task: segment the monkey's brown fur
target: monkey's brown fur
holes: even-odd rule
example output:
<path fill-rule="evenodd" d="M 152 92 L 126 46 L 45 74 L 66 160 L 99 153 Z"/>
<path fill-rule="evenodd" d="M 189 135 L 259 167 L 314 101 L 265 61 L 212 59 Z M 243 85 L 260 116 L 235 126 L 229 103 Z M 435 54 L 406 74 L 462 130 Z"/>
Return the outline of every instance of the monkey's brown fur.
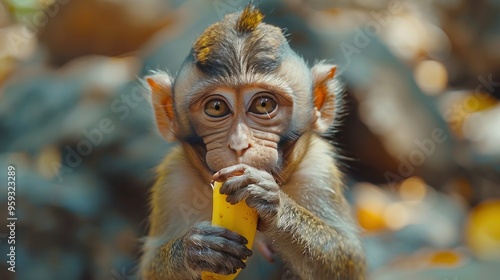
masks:
<path fill-rule="evenodd" d="M 158 128 L 165 139 L 178 139 L 181 144 L 171 150 L 158 169 L 158 179 L 152 190 L 151 199 L 150 232 L 144 247 L 144 254 L 141 261 L 141 274 L 144 279 L 199 279 L 202 269 L 227 274 L 244 266 L 240 260 L 249 257 L 241 237 L 203 222 L 211 219 L 212 196 L 209 184 L 214 178 L 225 182 L 221 189 L 232 203 L 244 199 L 258 211 L 261 236 L 256 242 L 275 252 L 284 265 L 279 276 L 283 279 L 326 279 L 347 280 L 364 279 L 364 257 L 356 225 L 351 216 L 349 205 L 344 198 L 340 173 L 334 160 L 334 148 L 319 135 L 329 133 L 335 118 L 335 101 L 338 96 L 337 84 L 334 79 L 336 66 L 319 64 L 310 69 L 288 46 L 279 28 L 262 23 L 262 14 L 250 5 L 240 14 L 228 15 L 224 20 L 209 27 L 194 44 L 192 54 L 185 62 L 174 83 L 168 75 L 159 73 L 148 78 Z M 225 103 L 230 111 L 215 117 L 206 114 L 205 109 L 212 100 Z M 253 113 L 251 106 L 260 106 L 261 102 L 275 102 L 275 108 L 263 115 Z M 251 273 L 259 268 L 248 266 L 244 272 Z"/>
<path fill-rule="evenodd" d="M 202 72 L 212 76 L 216 75 L 221 76 L 233 76 L 239 73 L 247 71 L 252 71 L 264 73 L 275 70 L 279 64 L 284 51 L 283 47 L 287 46 L 286 41 L 282 34 L 280 29 L 274 26 L 261 23 L 263 16 L 258 10 L 248 6 L 240 16 L 233 14 L 227 15 L 225 19 L 210 26 L 200 36 L 193 46 L 193 53 L 194 61 Z"/>

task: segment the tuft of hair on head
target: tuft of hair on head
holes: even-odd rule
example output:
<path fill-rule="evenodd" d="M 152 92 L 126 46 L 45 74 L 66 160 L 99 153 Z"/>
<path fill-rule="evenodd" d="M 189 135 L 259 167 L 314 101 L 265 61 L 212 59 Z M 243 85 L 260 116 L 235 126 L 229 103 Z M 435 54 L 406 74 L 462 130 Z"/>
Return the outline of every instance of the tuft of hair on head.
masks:
<path fill-rule="evenodd" d="M 216 23 L 209 27 L 205 31 L 198 39 L 195 43 L 193 47 L 195 57 L 196 61 L 202 64 L 205 64 L 211 54 L 214 47 L 217 43 L 223 36 L 220 30 L 222 23 Z"/>
<path fill-rule="evenodd" d="M 247 34 L 253 31 L 262 21 L 264 17 L 264 16 L 260 11 L 259 9 L 255 7 L 251 2 L 249 5 L 247 5 L 241 14 L 236 23 L 236 31 L 241 34 Z"/>

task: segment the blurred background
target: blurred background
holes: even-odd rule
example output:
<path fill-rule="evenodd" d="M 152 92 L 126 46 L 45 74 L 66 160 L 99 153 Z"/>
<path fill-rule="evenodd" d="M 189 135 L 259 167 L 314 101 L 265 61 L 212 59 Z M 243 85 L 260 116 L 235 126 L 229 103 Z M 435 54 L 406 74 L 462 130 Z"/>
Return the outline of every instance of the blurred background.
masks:
<path fill-rule="evenodd" d="M 362 228 L 371 279 L 441 280 L 478 279 L 498 279 L 500 265 L 500 0 L 372 1 L 274 0 L 260 2 L 266 21 L 284 29 L 293 48 L 311 64 L 322 59 L 337 64 L 346 88 L 346 114 L 332 139 L 339 150 L 339 161 L 346 176 L 347 194 Z M 154 180 L 154 168 L 170 148 L 156 133 L 150 106 L 138 79 L 156 68 L 175 74 L 197 36 L 210 24 L 223 18 L 224 14 L 240 10 L 249 2 L 240 0 L 185 1 L 172 0 L 0 0 L 0 220 L 7 221 L 7 165 L 16 167 L 16 274 L 7 271 L 8 228 L 0 227 L 0 279 L 133 279 L 140 251 L 140 238 L 146 234 L 147 200 L 149 188 Z"/>

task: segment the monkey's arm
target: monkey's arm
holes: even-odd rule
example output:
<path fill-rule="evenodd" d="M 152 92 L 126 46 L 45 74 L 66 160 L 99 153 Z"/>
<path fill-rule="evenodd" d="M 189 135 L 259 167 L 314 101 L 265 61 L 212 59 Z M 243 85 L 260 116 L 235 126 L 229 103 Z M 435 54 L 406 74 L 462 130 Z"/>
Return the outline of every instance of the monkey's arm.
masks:
<path fill-rule="evenodd" d="M 321 140 L 312 140 L 310 149 L 295 172 L 290 178 L 289 183 L 285 183 L 280 190 L 280 205 L 274 225 L 268 232 L 274 243 L 274 248 L 281 256 L 292 270 L 303 279 L 356 279 L 364 279 L 365 262 L 364 254 L 358 232 L 358 228 L 352 216 L 348 202 L 344 198 L 340 172 L 331 154 L 325 151 L 329 150 L 326 142 Z"/>
<path fill-rule="evenodd" d="M 276 226 L 270 229 L 268 234 L 272 238 L 274 248 L 281 256 L 292 270 L 303 279 L 364 279 L 364 257 L 359 238 L 355 233 L 354 226 L 345 221 L 336 226 L 331 226 L 308 210 L 298 204 L 281 191 L 280 200 L 282 205 L 278 213 Z M 337 217 L 342 217 L 342 213 L 337 213 Z M 337 206 L 329 206 L 334 208 Z"/>
<path fill-rule="evenodd" d="M 365 262 L 361 242 L 357 234 L 357 228 L 351 216 L 349 205 L 343 197 L 339 171 L 330 153 L 331 149 L 326 141 L 316 139 L 310 142 L 308 151 L 284 185 L 278 186 L 272 175 L 265 171 L 256 169 L 246 165 L 237 165 L 220 170 L 214 176 L 215 180 L 225 181 L 220 193 L 228 194 L 228 200 L 234 203 L 245 199 L 248 205 L 255 208 L 259 215 L 259 230 L 263 231 L 273 242 L 273 249 L 282 257 L 291 273 L 301 279 L 331 279 L 352 280 L 364 279 Z"/>
<path fill-rule="evenodd" d="M 242 260 L 245 259 L 253 253 L 245 247 L 246 242 L 245 238 L 224 228 L 211 226 L 209 222 L 199 222 L 189 229 L 187 233 L 164 244 L 159 246 L 156 250 L 152 251 L 149 257 L 143 258 L 142 268 L 142 278 L 150 280 L 157 279 L 199 279 L 201 270 L 225 274 L 235 273 L 237 269 L 246 267 Z"/>
<path fill-rule="evenodd" d="M 179 151 L 174 149 L 158 168 L 158 172 L 159 176 L 151 191 L 151 202 L 150 227 L 148 236 L 145 241 L 143 248 L 144 253 L 141 259 L 140 270 L 141 279 L 149 280 L 160 279 L 196 279 L 195 273 L 188 268 L 185 263 L 185 236 L 187 231 L 194 223 L 194 219 L 202 219 L 198 210 L 190 206 L 190 201 L 185 198 L 189 194 L 181 190 L 188 189 L 177 178 L 181 177 L 190 178 L 197 178 L 192 176 L 188 177 L 182 172 L 178 176 L 174 176 L 175 172 L 179 172 L 176 167 L 168 163 L 177 162 L 180 170 L 189 170 Z M 179 212 L 180 208 L 176 200 L 183 201 L 188 208 L 187 214 L 183 215 Z M 189 179 L 185 179 L 187 184 L 194 184 Z"/>
<path fill-rule="evenodd" d="M 176 238 L 166 243 L 150 249 L 151 251 L 146 250 L 145 254 L 149 254 L 148 258 L 144 257 L 141 262 L 141 279 L 151 280 L 158 279 L 197 279 L 195 274 L 187 268 L 184 262 L 185 257 L 184 254 L 184 242 L 182 238 Z"/>
<path fill-rule="evenodd" d="M 186 158 L 182 150 L 174 148 L 158 169 L 159 178 L 153 187 L 151 199 L 150 230 L 144 246 L 144 253 L 141 259 L 140 269 L 141 279 L 149 280 L 164 279 L 200 279 L 200 271 L 210 271 L 223 274 L 235 273 L 236 269 L 246 267 L 242 260 L 246 258 L 253 253 L 245 247 L 246 239 L 238 234 L 223 228 L 212 226 L 209 221 L 211 216 L 211 204 L 212 196 L 210 188 L 205 182 L 210 182 L 209 178 L 201 178 L 199 171 L 192 166 Z"/>
<path fill-rule="evenodd" d="M 214 176 L 214 180 L 221 179 L 225 182 L 221 188 L 221 193 L 228 195 L 228 202 L 235 203 L 245 199 L 248 205 L 256 209 L 259 215 L 259 228 L 273 242 L 272 246 L 284 260 L 290 273 L 286 279 L 292 279 L 291 276 L 298 276 L 302 279 L 323 279 L 356 280 L 364 278 L 364 260 L 361 246 L 354 223 L 351 219 L 347 202 L 343 198 L 341 189 L 334 184 L 338 177 L 323 171 L 322 176 L 318 176 L 309 183 L 295 179 L 293 185 L 283 186 L 283 190 L 278 186 L 271 175 L 265 171 L 256 169 L 247 165 L 240 164 L 220 170 Z M 288 191 L 290 195 L 286 194 L 284 190 Z M 300 205 L 307 205 L 307 209 Z"/>

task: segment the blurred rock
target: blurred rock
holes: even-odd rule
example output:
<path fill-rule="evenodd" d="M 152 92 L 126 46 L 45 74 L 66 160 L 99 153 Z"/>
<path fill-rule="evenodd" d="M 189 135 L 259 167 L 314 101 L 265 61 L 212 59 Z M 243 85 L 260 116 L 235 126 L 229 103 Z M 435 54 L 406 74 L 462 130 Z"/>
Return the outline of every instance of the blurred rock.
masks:
<path fill-rule="evenodd" d="M 45 10 L 48 18 L 46 25 L 41 25 L 38 33 L 40 41 L 47 49 L 50 56 L 50 61 L 55 65 L 61 65 L 77 57 L 91 54 L 113 56 L 121 55 L 138 50 L 157 31 L 172 24 L 175 18 L 166 1 L 116 1 L 94 0 L 73 0 L 63 5 L 57 1 Z"/>

